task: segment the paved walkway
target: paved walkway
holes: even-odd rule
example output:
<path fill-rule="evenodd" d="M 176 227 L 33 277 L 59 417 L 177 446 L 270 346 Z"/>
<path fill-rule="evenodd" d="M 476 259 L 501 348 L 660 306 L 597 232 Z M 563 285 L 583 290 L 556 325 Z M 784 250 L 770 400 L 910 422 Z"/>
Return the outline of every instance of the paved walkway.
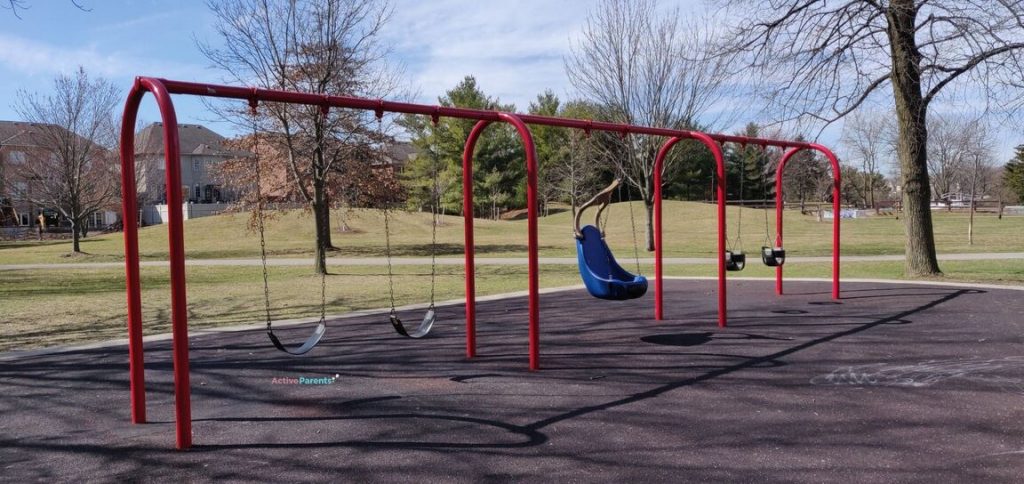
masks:
<path fill-rule="evenodd" d="M 96 262 L 91 263 L 15 264 L 0 265 L 0 270 L 73 269 L 102 268 L 120 268 L 124 266 L 124 262 Z M 1024 251 L 1011 253 L 976 253 L 942 254 L 938 256 L 939 260 L 1017 260 L 1024 259 Z M 260 259 L 194 259 L 185 261 L 187 266 L 260 266 Z M 386 259 L 382 257 L 348 257 L 344 258 L 328 258 L 328 264 L 335 266 L 379 266 L 386 265 Z M 495 258 L 491 257 L 477 257 L 476 265 L 526 265 L 528 259 L 520 257 Z M 904 255 L 891 255 L 859 256 L 842 256 L 842 260 L 848 262 L 903 261 Z M 670 258 L 664 258 L 664 263 L 670 265 L 686 265 L 715 264 L 715 258 Z M 269 266 L 304 266 L 312 264 L 310 258 L 274 258 L 267 261 Z M 420 257 L 410 258 L 393 258 L 393 265 L 430 265 L 430 257 Z M 575 257 L 541 257 L 538 262 L 549 265 L 571 265 L 577 262 Z M 820 256 L 816 257 L 788 257 L 786 262 L 799 263 L 831 262 L 831 256 Z M 461 257 L 442 257 L 437 259 L 438 265 L 463 265 L 465 260 Z M 168 265 L 168 261 L 142 261 L 141 267 L 160 267 Z M 654 264 L 654 258 L 641 258 L 640 262 L 646 264 Z"/>

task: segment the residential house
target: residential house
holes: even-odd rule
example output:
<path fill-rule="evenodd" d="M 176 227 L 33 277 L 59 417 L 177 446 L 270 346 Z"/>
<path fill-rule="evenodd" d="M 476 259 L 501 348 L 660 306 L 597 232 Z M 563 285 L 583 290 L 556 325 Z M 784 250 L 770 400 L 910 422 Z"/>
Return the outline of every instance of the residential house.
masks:
<path fill-rule="evenodd" d="M 34 190 L 32 180 L 19 179 L 16 175 L 19 166 L 41 157 L 54 156 L 49 149 L 39 144 L 42 128 L 52 129 L 56 126 L 16 121 L 0 121 L 0 227 L 27 227 L 36 225 L 40 214 L 46 216 L 48 227 L 56 227 L 66 223 L 55 207 L 39 206 L 28 200 Z M 87 222 L 87 227 L 91 229 L 103 228 L 117 221 L 119 215 L 113 210 L 99 210 L 91 215 Z"/>
<path fill-rule="evenodd" d="M 190 124 L 179 124 L 178 128 L 181 157 L 181 167 L 182 197 L 184 202 L 212 204 L 231 202 L 237 200 L 238 194 L 224 188 L 222 183 L 218 178 L 216 168 L 218 164 L 230 159 L 251 156 L 250 152 L 234 150 L 226 146 L 226 138 L 202 125 Z M 135 146 L 140 204 L 166 203 L 163 123 L 152 123 L 136 134 Z"/>

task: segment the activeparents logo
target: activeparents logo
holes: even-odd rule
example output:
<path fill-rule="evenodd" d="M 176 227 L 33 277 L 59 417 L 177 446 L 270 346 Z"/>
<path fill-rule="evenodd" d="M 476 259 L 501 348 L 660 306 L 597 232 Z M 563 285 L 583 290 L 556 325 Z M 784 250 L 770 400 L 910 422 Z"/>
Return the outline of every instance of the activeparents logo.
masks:
<path fill-rule="evenodd" d="M 302 376 L 296 377 L 273 377 L 271 383 L 275 385 L 327 385 L 334 384 L 341 375 L 337 374 L 332 377 L 321 377 L 311 378 Z"/>

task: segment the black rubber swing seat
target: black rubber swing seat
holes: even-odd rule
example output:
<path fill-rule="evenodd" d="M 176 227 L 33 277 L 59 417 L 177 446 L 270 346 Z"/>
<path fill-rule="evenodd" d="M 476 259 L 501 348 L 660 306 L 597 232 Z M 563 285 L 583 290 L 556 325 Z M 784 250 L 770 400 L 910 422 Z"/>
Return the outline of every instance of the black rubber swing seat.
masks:
<path fill-rule="evenodd" d="M 725 258 L 726 270 L 731 271 L 742 271 L 745 267 L 745 253 L 739 252 L 725 251 Z"/>
<path fill-rule="evenodd" d="M 325 320 L 321 319 L 311 335 L 299 346 L 294 348 L 290 348 L 282 343 L 272 330 L 268 323 L 267 334 L 274 347 L 283 352 L 293 355 L 304 355 L 313 349 L 320 341 L 324 335 L 326 330 L 326 325 Z"/>
<path fill-rule="evenodd" d="M 778 267 L 784 264 L 786 256 L 786 251 L 781 247 L 763 246 L 761 252 L 763 262 L 766 266 L 773 267 Z"/>
<path fill-rule="evenodd" d="M 436 313 L 432 304 L 428 309 L 423 319 L 417 328 L 411 332 L 407 330 L 396 312 L 392 311 L 390 315 L 390 321 L 396 332 L 401 335 L 409 338 L 418 339 L 427 335 L 431 330 L 436 318 Z"/>

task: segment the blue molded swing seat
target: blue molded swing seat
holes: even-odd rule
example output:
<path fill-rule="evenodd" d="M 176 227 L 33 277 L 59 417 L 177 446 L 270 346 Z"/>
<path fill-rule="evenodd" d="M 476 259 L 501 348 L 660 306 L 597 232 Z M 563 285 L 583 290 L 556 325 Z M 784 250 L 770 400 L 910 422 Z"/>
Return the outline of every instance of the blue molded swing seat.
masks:
<path fill-rule="evenodd" d="M 622 268 L 616 261 L 609 248 L 601 236 L 599 229 L 592 225 L 587 225 L 581 228 L 582 238 L 576 238 L 579 269 L 583 281 L 589 293 L 594 297 L 611 300 L 627 300 L 641 297 L 646 293 L 648 285 L 646 277 L 631 274 Z"/>

